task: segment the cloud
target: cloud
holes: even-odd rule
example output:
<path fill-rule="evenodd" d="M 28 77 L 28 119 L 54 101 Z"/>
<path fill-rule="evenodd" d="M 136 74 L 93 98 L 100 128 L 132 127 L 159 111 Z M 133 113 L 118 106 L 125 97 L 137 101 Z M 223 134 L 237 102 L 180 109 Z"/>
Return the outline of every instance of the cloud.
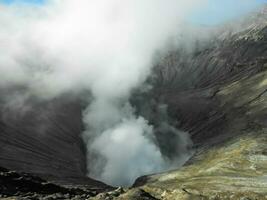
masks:
<path fill-rule="evenodd" d="M 100 174 L 101 179 L 108 183 L 112 184 L 121 185 L 128 185 L 132 183 L 137 177 L 141 175 L 159 172 L 165 169 L 169 166 L 168 165 L 163 158 L 159 148 L 152 142 L 149 137 L 146 137 L 146 135 L 151 137 L 153 134 L 153 130 L 152 126 L 149 126 L 147 121 L 141 117 L 137 118 L 133 117 L 126 119 L 122 120 L 121 123 L 117 124 L 113 127 L 104 131 L 99 137 L 97 137 L 90 148 L 91 150 L 96 151 L 106 158 L 108 158 L 104 167 Z"/>

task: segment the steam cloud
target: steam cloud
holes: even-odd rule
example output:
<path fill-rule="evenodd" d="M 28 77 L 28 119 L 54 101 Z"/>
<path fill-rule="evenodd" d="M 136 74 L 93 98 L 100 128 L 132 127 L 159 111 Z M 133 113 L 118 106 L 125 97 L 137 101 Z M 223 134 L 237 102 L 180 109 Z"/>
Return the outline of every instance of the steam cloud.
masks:
<path fill-rule="evenodd" d="M 136 115 L 134 107 L 128 102 L 133 90 L 141 87 L 151 72 L 153 56 L 156 51 L 164 47 L 168 39 L 176 35 L 180 30 L 183 18 L 201 1 L 187 0 L 64 0 L 51 0 L 47 5 L 39 7 L 7 6 L 0 6 L 0 45 L 0 71 L 1 77 L 0 82 L 1 88 L 20 86 L 26 87 L 27 95 L 33 95 L 43 99 L 50 99 L 66 93 L 73 95 L 86 94 L 88 105 L 83 114 L 83 119 L 86 129 L 83 134 L 83 139 L 87 146 L 88 164 L 89 175 L 113 185 L 130 185 L 136 177 L 168 169 L 179 160 L 179 157 L 168 161 L 156 143 L 153 133 L 154 129 L 144 117 Z M 168 127 L 176 134 L 180 135 L 174 128 L 165 124 L 164 129 Z M 184 143 L 191 143 L 187 136 L 182 135 Z"/>

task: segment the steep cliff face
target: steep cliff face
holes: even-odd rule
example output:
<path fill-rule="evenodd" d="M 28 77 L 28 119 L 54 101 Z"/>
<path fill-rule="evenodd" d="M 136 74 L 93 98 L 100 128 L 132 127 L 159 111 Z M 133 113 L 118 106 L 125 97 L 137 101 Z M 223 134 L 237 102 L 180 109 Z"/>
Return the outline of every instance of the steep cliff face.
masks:
<path fill-rule="evenodd" d="M 10 106 L 9 102 L 3 101 L 1 105 L 0 136 L 0 166 L 13 170 L 30 173 L 62 184 L 83 185 L 102 187 L 106 188 L 106 185 L 86 177 L 86 166 L 84 146 L 80 135 L 83 130 L 81 105 L 77 99 L 71 99 L 67 97 L 62 97 L 48 102 L 45 101 L 39 102 L 33 99 L 26 101 L 24 105 L 20 106 L 18 101 L 15 105 Z M 12 101 L 16 97 L 15 95 L 8 98 Z M 13 95 L 13 91 L 8 92 Z M 4 97 L 4 91 L 2 93 Z"/>
<path fill-rule="evenodd" d="M 6 106 L 2 107 L 1 134 L 1 146 L 0 144 L 1 154 L 0 165 L 13 169 L 26 171 L 37 174 L 56 175 L 58 171 L 69 176 L 84 175 L 85 169 L 83 159 L 84 154 L 81 149 L 81 141 L 78 134 L 74 134 L 81 132 L 82 123 L 79 118 L 72 118 L 72 116 L 81 116 L 79 106 L 75 105 L 74 103 L 61 101 L 57 101 L 47 103 L 36 104 L 27 111 L 21 114 L 20 110 L 11 112 Z M 73 156 L 69 157 L 71 153 Z"/>
<path fill-rule="evenodd" d="M 234 116 L 243 115 L 241 111 L 246 102 L 252 100 L 253 95 L 252 91 L 240 87 L 241 94 L 228 94 L 227 100 L 222 97 L 221 92 L 225 87 L 229 87 L 237 82 L 245 83 L 250 81 L 252 77 L 257 77 L 265 71 L 267 59 L 266 57 L 267 51 L 266 41 L 267 39 L 267 29 L 266 25 L 267 19 L 267 13 L 265 9 L 255 16 L 258 16 L 253 20 L 250 19 L 244 26 L 241 32 L 230 31 L 228 30 L 219 32 L 216 38 L 206 43 L 203 49 L 195 51 L 192 53 L 185 53 L 179 49 L 168 54 L 156 68 L 159 79 L 157 79 L 154 94 L 169 105 L 170 111 L 174 118 L 180 122 L 180 127 L 184 130 L 189 131 L 196 145 L 204 143 L 212 144 L 207 139 L 215 139 L 216 134 L 220 138 L 228 132 L 223 130 L 234 121 L 232 116 L 229 120 L 230 111 Z M 241 98 L 242 94 L 246 95 L 239 106 L 241 108 L 236 108 L 230 100 L 232 98 L 238 101 L 237 97 Z M 256 90 L 254 96 L 263 91 L 259 90 L 257 94 Z M 252 81 L 251 85 L 256 84 L 256 81 Z M 226 107 L 226 103 L 229 108 Z"/>

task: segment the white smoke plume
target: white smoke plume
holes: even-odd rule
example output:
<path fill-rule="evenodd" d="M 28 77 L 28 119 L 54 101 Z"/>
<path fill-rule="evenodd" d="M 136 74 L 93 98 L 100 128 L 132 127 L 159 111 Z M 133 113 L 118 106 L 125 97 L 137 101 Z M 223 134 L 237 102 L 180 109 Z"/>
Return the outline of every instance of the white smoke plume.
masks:
<path fill-rule="evenodd" d="M 84 112 L 83 119 L 86 129 L 82 135 L 87 146 L 89 175 L 113 185 L 129 185 L 139 176 L 168 169 L 172 164 L 167 162 L 155 142 L 153 134 L 153 128 L 146 119 L 140 116 L 136 116 L 134 108 L 128 101 L 133 90 L 141 86 L 150 74 L 152 66 L 152 59 L 155 52 L 163 47 L 169 39 L 181 31 L 183 19 L 202 1 L 185 0 L 51 0 L 44 6 L 31 7 L 17 6 L 0 6 L 0 73 L 1 77 L 0 82 L 1 88 L 22 85 L 27 89 L 27 95 L 33 95 L 41 98 L 50 99 L 66 93 L 74 95 L 87 94 L 88 100 L 88 106 Z"/>

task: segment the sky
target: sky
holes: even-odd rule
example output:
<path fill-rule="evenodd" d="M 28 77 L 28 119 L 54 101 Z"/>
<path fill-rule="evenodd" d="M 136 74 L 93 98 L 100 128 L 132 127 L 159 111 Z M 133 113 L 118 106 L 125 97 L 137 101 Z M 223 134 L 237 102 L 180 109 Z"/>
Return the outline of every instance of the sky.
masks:
<path fill-rule="evenodd" d="M 208 0 L 208 3 L 202 8 L 194 12 L 192 17 L 191 15 L 191 21 L 192 21 L 199 24 L 207 24 L 211 25 L 216 24 L 230 20 L 243 15 L 251 11 L 265 3 L 267 3 L 267 0 Z"/>
<path fill-rule="evenodd" d="M 18 3 L 22 3 L 37 4 L 42 4 L 46 1 L 44 0 L 0 0 L 0 2 L 7 4 Z"/>
<path fill-rule="evenodd" d="M 199 9 L 195 11 L 194 12 L 190 17 L 189 20 L 190 21 L 197 24 L 210 25 L 215 25 L 235 18 L 239 16 L 243 15 L 252 10 L 256 8 L 264 3 L 267 3 L 267 0 L 212 0 L 207 0 L 208 3 Z M 44 3 L 48 0 L 0 0 L 0 2 L 11 5 L 15 3 L 32 4 L 39 5 L 46 4 Z"/>

